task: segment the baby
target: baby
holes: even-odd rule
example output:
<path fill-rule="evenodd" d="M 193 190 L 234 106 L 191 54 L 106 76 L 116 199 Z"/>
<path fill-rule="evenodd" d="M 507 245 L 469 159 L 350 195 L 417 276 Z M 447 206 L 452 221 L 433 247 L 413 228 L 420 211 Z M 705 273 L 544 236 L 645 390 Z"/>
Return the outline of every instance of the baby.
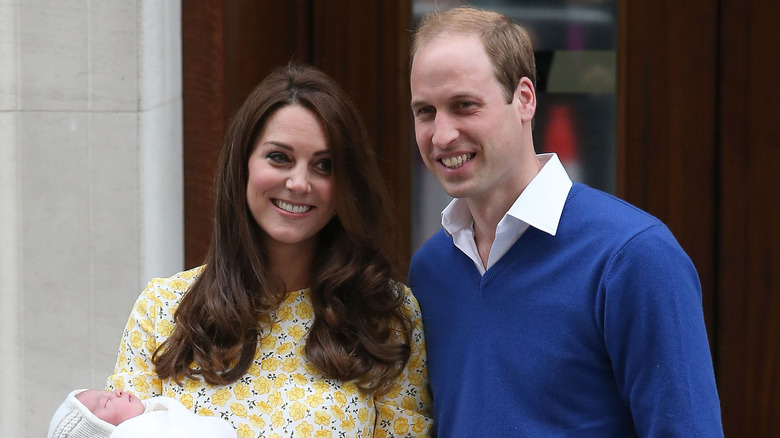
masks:
<path fill-rule="evenodd" d="M 142 400 L 123 390 L 105 391 L 86 389 L 80 389 L 71 392 L 57 410 L 51 420 L 47 438 L 110 438 L 171 437 L 236 438 L 236 432 L 230 424 L 216 417 L 197 416 L 175 399 L 160 396 Z"/>

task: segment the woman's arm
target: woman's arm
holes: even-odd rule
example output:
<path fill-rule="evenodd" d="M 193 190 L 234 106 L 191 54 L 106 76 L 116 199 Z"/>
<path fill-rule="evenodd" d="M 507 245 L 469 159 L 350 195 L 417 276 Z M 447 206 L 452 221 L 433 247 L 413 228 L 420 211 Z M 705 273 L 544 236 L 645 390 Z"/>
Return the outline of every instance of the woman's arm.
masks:
<path fill-rule="evenodd" d="M 427 366 L 422 320 L 419 305 L 408 287 L 403 286 L 403 292 L 405 296 L 405 310 L 412 324 L 411 350 L 409 359 L 403 371 L 392 385 L 387 393 L 376 398 L 377 417 L 375 431 L 375 436 L 397 436 L 412 437 L 429 436 L 432 423 L 432 408 L 431 399 L 428 387 Z"/>
<path fill-rule="evenodd" d="M 139 297 L 135 304 L 123 333 L 114 373 L 107 380 L 107 389 L 117 388 L 131 391 L 143 399 L 162 394 L 162 383 L 155 371 L 152 356 L 157 348 L 173 331 L 173 311 L 177 307 L 182 295 L 188 288 L 194 276 L 191 270 L 168 279 L 153 279 Z"/>

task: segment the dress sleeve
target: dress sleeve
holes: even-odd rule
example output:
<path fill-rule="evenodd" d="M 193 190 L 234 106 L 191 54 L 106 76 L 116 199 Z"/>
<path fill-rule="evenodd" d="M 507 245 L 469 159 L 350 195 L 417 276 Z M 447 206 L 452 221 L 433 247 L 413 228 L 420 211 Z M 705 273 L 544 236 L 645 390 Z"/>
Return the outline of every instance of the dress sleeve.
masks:
<path fill-rule="evenodd" d="M 156 373 L 152 360 L 152 356 L 158 345 L 162 340 L 157 337 L 162 334 L 167 335 L 165 327 L 172 326 L 172 322 L 161 317 L 163 306 L 159 288 L 164 280 L 156 279 L 151 281 L 135 303 L 123 334 L 113 375 L 108 377 L 106 386 L 108 390 L 118 389 L 129 390 L 140 398 L 144 399 L 162 394 L 162 384 Z"/>
<path fill-rule="evenodd" d="M 375 437 L 418 437 L 429 436 L 432 425 L 432 400 L 429 392 L 427 370 L 427 363 L 421 314 L 418 303 L 407 286 L 403 286 L 406 311 L 410 318 L 412 326 L 411 351 L 409 359 L 404 369 L 387 393 L 376 398 L 377 417 L 375 431 Z"/>

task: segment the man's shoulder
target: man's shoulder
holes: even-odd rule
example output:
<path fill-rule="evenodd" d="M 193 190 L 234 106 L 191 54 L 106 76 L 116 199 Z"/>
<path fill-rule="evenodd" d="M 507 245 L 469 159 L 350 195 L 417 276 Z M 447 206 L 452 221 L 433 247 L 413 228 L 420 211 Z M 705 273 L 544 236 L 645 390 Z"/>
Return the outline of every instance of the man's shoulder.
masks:
<path fill-rule="evenodd" d="M 453 247 L 452 238 L 444 229 L 441 229 L 433 234 L 415 253 L 413 257 L 413 262 L 427 259 L 433 257 L 443 257 L 443 252 Z"/>
<path fill-rule="evenodd" d="M 429 277 L 430 273 L 437 272 L 436 267 L 439 266 L 449 258 L 454 248 L 451 237 L 442 228 L 432 236 L 415 252 L 409 265 L 408 280 L 408 285 L 412 288 L 412 292 L 416 294 L 412 283 L 419 285 L 418 282 Z"/>
<path fill-rule="evenodd" d="M 627 201 L 610 194 L 583 184 L 577 183 L 572 188 L 565 204 L 562 221 L 583 222 L 596 226 L 618 231 L 633 232 L 655 226 L 663 226 L 662 222 L 656 217 Z"/>
<path fill-rule="evenodd" d="M 572 241 L 583 242 L 604 248 L 621 249 L 632 249 L 638 253 L 654 254 L 659 248 L 683 252 L 670 229 L 658 218 L 626 201 L 604 192 L 579 184 L 573 188 L 564 211 L 559 229 Z"/>

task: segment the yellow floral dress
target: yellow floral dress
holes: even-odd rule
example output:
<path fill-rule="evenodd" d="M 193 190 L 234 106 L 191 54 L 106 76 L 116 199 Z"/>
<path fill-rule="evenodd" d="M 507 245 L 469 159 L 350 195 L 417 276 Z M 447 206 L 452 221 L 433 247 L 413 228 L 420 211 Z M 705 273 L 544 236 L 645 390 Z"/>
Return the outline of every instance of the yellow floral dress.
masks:
<path fill-rule="evenodd" d="M 240 438 L 263 437 L 407 437 L 428 436 L 431 423 L 431 399 L 427 389 L 427 371 L 422 324 L 418 304 L 408 288 L 404 286 L 406 306 L 413 323 L 412 350 L 407 366 L 387 394 L 379 396 L 361 394 L 354 383 L 324 378 L 316 368 L 308 362 L 304 354 L 305 336 L 314 318 L 308 289 L 290 293 L 275 314 L 270 334 L 263 337 L 258 343 L 254 362 L 244 376 L 229 385 L 214 386 L 197 379 L 185 379 L 181 385 L 170 379 L 160 379 L 156 374 L 151 359 L 153 352 L 173 331 L 173 315 L 181 299 L 202 269 L 196 268 L 165 279 L 153 279 L 136 302 L 124 332 L 114 373 L 107 381 L 107 388 L 129 390 L 143 399 L 158 395 L 168 396 L 178 400 L 197 414 L 218 416 L 232 423 Z"/>

